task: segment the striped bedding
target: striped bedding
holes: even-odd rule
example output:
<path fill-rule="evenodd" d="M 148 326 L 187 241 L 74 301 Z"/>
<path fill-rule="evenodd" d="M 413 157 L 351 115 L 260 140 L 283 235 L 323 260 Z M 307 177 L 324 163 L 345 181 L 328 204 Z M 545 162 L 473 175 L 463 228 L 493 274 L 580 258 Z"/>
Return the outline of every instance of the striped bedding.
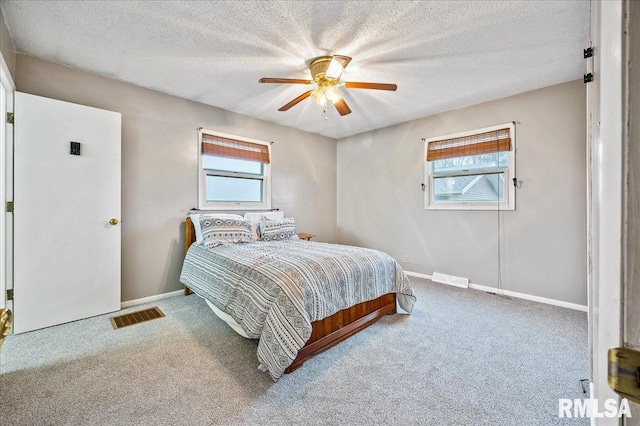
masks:
<path fill-rule="evenodd" d="M 388 255 L 379 251 L 355 247 L 297 240 L 228 244 L 207 249 L 194 244 L 189 249 L 183 265 L 180 280 L 195 293 L 213 303 L 216 307 L 232 316 L 250 338 L 259 339 L 258 350 L 259 369 L 268 371 L 273 379 L 277 380 L 294 360 L 311 335 L 311 322 L 322 319 L 350 306 L 379 297 L 384 294 L 396 292 L 400 308 L 410 313 L 415 299 L 411 285 L 398 263 Z"/>

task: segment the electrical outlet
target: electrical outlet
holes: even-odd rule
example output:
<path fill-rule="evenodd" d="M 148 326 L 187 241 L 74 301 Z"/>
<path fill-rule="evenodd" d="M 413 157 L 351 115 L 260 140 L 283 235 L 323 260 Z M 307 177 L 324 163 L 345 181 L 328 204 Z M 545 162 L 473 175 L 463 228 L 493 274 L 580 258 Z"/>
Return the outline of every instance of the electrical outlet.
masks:
<path fill-rule="evenodd" d="M 404 257 L 404 261 L 405 263 L 409 263 L 410 261 L 409 255 L 405 255 Z"/>

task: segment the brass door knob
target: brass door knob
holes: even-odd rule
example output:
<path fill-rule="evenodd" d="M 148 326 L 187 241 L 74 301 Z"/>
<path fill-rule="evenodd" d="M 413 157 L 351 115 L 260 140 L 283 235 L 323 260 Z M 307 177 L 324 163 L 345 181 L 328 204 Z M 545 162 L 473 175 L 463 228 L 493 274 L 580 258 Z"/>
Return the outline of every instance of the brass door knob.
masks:
<path fill-rule="evenodd" d="M 7 309 L 0 309 L 0 348 L 2 347 L 5 338 L 9 333 L 11 329 L 12 321 L 12 312 Z"/>
<path fill-rule="evenodd" d="M 112 218 L 109 222 L 110 225 L 116 225 L 118 224 L 118 220 L 116 218 Z"/>

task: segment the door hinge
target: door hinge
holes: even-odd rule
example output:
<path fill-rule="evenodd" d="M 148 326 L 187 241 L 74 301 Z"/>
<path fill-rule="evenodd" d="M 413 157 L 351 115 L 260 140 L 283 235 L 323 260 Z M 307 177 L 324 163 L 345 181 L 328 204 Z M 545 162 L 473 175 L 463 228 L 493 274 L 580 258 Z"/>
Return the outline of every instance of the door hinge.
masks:
<path fill-rule="evenodd" d="M 612 390 L 621 396 L 633 402 L 640 403 L 640 351 L 634 350 L 630 348 L 613 348 L 608 351 L 608 383 Z"/>
<path fill-rule="evenodd" d="M 14 113 L 12 112 L 7 112 L 6 115 L 6 122 L 10 124 L 14 124 Z"/>
<path fill-rule="evenodd" d="M 593 57 L 594 53 L 594 49 L 591 46 L 586 49 L 583 50 L 583 55 L 585 59 Z"/>
<path fill-rule="evenodd" d="M 7 201 L 6 204 L 6 212 L 11 213 L 15 212 L 14 211 L 14 202 L 12 201 Z"/>
<path fill-rule="evenodd" d="M 9 301 L 13 300 L 14 296 L 14 290 L 12 289 L 7 289 L 6 292 L 6 300 Z"/>

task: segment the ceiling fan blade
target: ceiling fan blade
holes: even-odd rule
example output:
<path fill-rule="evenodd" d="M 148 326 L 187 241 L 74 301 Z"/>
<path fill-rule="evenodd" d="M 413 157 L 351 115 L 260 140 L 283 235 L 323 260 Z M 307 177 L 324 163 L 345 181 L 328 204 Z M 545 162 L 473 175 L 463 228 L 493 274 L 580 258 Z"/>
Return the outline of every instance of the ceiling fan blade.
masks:
<path fill-rule="evenodd" d="M 258 83 L 270 83 L 291 84 L 309 84 L 313 82 L 311 80 L 299 79 L 297 79 L 275 78 L 261 78 Z"/>
<path fill-rule="evenodd" d="M 347 56 L 341 55 L 334 55 L 333 58 L 333 60 L 335 60 L 339 62 L 342 66 L 345 69 L 352 59 L 352 58 Z"/>
<path fill-rule="evenodd" d="M 278 111 L 285 111 L 289 109 L 297 104 L 303 100 L 309 97 L 312 91 L 310 90 L 306 92 L 297 97 L 285 105 L 281 107 Z"/>
<path fill-rule="evenodd" d="M 396 84 L 377 83 L 359 82 L 345 82 L 345 88 L 364 89 L 385 90 L 390 91 L 394 91 L 398 88 Z"/>
<path fill-rule="evenodd" d="M 339 100 L 334 103 L 334 105 L 337 110 L 341 116 L 347 115 L 351 113 L 352 112 L 345 101 L 344 98 L 340 98 Z"/>

